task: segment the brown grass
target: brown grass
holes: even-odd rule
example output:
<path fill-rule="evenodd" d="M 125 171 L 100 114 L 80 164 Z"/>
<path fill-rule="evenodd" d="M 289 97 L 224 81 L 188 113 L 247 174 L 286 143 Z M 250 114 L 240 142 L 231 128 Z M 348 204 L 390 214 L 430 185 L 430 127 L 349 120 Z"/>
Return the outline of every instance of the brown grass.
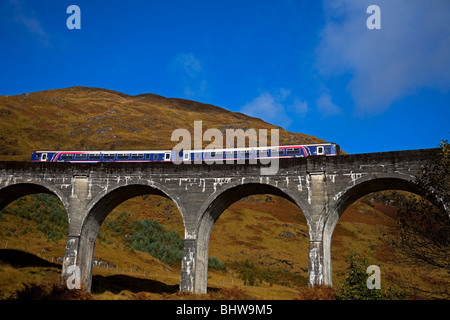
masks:
<path fill-rule="evenodd" d="M 41 284 L 24 284 L 24 288 L 17 291 L 15 295 L 12 298 L 12 300 L 17 300 L 21 301 L 28 300 L 92 300 L 93 298 L 91 294 L 87 292 L 84 288 L 72 290 L 69 289 L 64 285 L 57 281 L 51 281 Z"/>
<path fill-rule="evenodd" d="M 300 288 L 299 293 L 295 298 L 295 300 L 336 300 L 336 296 L 335 292 L 333 288 L 328 286 L 319 285 L 314 287 L 308 288 Z"/>
<path fill-rule="evenodd" d="M 163 294 L 162 297 L 163 300 L 256 300 L 256 297 L 251 295 L 249 292 L 242 288 L 236 287 L 238 286 L 234 286 L 230 288 L 222 288 L 218 290 L 211 290 L 206 294 L 195 294 L 187 292 L 179 292 L 172 294 Z M 144 293 L 138 293 L 131 298 L 133 300 L 146 300 L 150 298 L 149 296 Z"/>

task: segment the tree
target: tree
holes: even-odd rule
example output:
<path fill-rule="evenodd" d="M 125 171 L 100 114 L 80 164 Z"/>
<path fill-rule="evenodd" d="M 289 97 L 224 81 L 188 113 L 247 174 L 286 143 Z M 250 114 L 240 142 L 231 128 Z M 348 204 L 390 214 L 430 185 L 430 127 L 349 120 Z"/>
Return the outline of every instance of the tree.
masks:
<path fill-rule="evenodd" d="M 406 262 L 414 266 L 424 267 L 440 271 L 444 276 L 446 283 L 450 274 L 450 256 L 449 252 L 450 246 L 450 177 L 449 173 L 450 167 L 450 146 L 447 140 L 443 140 L 440 144 L 440 148 L 433 162 L 429 165 L 424 167 L 416 179 L 415 182 L 424 193 L 420 196 L 412 195 L 402 208 L 398 210 L 398 222 L 396 230 L 390 240 L 390 244 L 397 248 L 404 257 Z M 448 284 L 438 292 L 427 292 L 432 295 L 449 297 Z"/>

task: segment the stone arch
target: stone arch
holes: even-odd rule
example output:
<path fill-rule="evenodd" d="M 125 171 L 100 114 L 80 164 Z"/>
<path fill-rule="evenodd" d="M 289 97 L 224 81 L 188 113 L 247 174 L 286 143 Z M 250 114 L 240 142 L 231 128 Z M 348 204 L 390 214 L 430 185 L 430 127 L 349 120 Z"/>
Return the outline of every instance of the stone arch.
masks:
<path fill-rule="evenodd" d="M 371 193 L 388 190 L 397 190 L 410 192 L 420 195 L 424 194 L 422 190 L 413 182 L 414 178 L 413 176 L 398 174 L 393 174 L 380 177 L 368 177 L 359 179 L 359 181 L 352 182 L 347 185 L 345 189 L 333 197 L 334 203 L 330 208 L 327 219 L 324 226 L 323 243 L 324 265 L 324 284 L 332 286 L 331 244 L 334 230 L 340 218 L 348 206 L 350 205 L 362 197 Z"/>
<path fill-rule="evenodd" d="M 91 290 L 93 261 L 94 260 L 95 242 L 101 225 L 110 212 L 116 207 L 123 202 L 134 197 L 151 194 L 165 197 L 172 200 L 176 204 L 179 211 L 182 216 L 183 223 L 185 226 L 185 211 L 183 206 L 175 195 L 162 186 L 154 184 L 150 185 L 142 184 L 129 184 L 117 187 L 104 194 L 93 199 L 88 205 L 86 210 L 87 214 L 82 223 L 80 234 L 79 252 L 77 258 L 81 273 L 82 281 L 89 292 Z"/>
<path fill-rule="evenodd" d="M 217 192 L 210 196 L 201 207 L 199 213 L 201 214 L 198 223 L 196 233 L 196 254 L 194 275 L 195 273 L 194 286 L 193 291 L 197 293 L 206 293 L 207 289 L 208 256 L 209 244 L 209 239 L 214 224 L 223 212 L 232 204 L 248 196 L 259 194 L 270 194 L 282 197 L 293 203 L 300 208 L 305 217 L 309 226 L 309 212 L 308 208 L 297 195 L 289 189 L 282 189 L 276 186 L 270 184 L 266 184 L 251 182 L 246 183 L 231 183 L 217 190 Z"/>
<path fill-rule="evenodd" d="M 1 210 L 11 203 L 20 198 L 26 196 L 36 194 L 47 194 L 51 195 L 56 196 L 63 205 L 65 211 L 67 216 L 67 221 L 70 227 L 70 217 L 69 202 L 67 197 L 58 189 L 51 185 L 27 181 L 28 182 L 19 181 L 18 183 L 16 179 L 15 183 L 0 188 L 0 210 Z"/>
<path fill-rule="evenodd" d="M 68 202 L 65 196 L 57 189 L 52 186 L 37 183 L 25 182 L 17 182 L 19 183 L 10 184 L 0 189 L 0 210 L 2 209 L 12 202 L 24 196 L 33 194 L 42 193 L 49 194 L 57 196 L 62 203 L 67 213 L 69 213 L 68 208 Z"/>

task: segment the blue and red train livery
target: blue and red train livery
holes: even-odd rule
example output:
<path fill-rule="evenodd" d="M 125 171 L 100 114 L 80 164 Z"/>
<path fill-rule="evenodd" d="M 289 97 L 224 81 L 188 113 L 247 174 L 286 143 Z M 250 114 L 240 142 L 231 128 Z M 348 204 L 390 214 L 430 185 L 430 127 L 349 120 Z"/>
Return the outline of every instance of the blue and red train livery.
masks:
<path fill-rule="evenodd" d="M 316 155 L 331 156 L 340 155 L 340 146 L 334 143 L 322 143 L 321 144 L 291 145 L 271 147 L 241 148 L 213 149 L 193 150 L 187 150 L 178 152 L 171 150 L 133 150 L 111 151 L 102 150 L 94 151 L 35 151 L 32 155 L 31 161 L 38 162 L 68 162 L 75 163 L 79 162 L 86 163 L 111 162 L 172 162 L 176 160 L 188 161 L 209 160 L 230 160 L 253 159 L 282 158 L 307 157 Z"/>

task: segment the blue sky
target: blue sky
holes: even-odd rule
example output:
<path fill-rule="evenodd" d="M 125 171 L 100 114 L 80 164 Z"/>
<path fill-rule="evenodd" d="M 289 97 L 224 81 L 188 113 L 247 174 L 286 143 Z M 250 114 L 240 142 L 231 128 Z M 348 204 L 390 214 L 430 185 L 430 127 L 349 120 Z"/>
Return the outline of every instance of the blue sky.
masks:
<path fill-rule="evenodd" d="M 353 0 L 323 1 L 297 0 L 159 1 L 5 0 L 0 3 L 0 95 L 10 95 L 79 85 L 106 88 L 133 95 L 147 93 L 194 100 L 249 114 L 292 131 L 309 134 L 338 143 L 349 153 L 360 153 L 437 147 L 441 139 L 449 139 L 450 99 L 450 2 L 446 0 Z M 71 14 L 65 12 L 70 5 L 77 5 L 81 10 L 81 29 L 68 29 L 66 23 Z M 371 14 L 365 11 L 372 3 L 380 7 L 381 29 L 368 29 L 366 23 Z"/>

